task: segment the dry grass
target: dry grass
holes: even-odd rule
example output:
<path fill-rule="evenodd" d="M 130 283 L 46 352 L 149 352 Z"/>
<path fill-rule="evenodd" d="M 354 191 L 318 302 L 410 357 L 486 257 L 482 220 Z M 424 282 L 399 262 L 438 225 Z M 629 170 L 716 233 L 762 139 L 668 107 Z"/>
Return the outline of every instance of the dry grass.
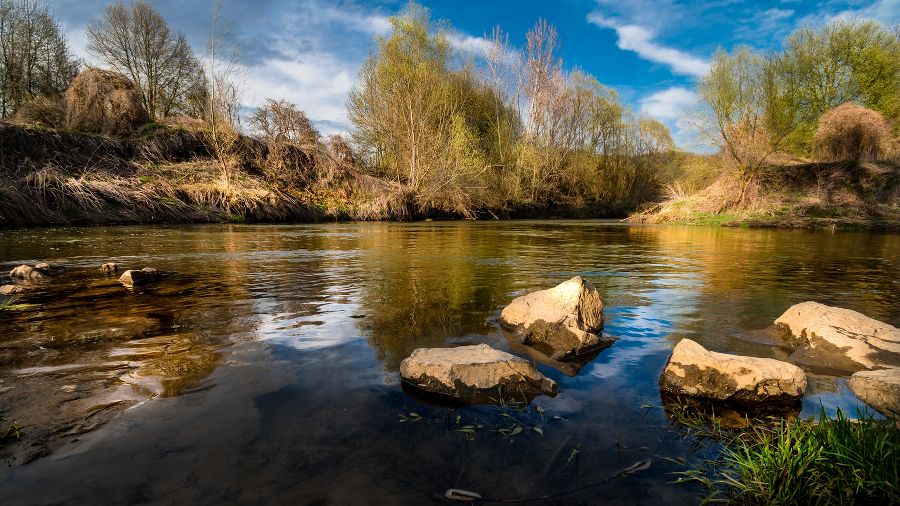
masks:
<path fill-rule="evenodd" d="M 307 167 L 309 174 L 302 186 L 280 186 L 253 164 L 252 156 L 236 165 L 228 182 L 223 181 L 219 164 L 208 155 L 203 144 L 190 129 L 149 125 L 143 137 L 127 140 L 30 129 L 0 124 L 0 196 L 0 227 L 63 224 L 151 223 L 246 221 L 251 222 L 278 222 L 346 219 L 365 220 L 412 218 L 412 195 L 405 187 L 362 174 L 351 165 L 323 150 L 318 167 Z M 245 139 L 251 149 L 265 157 L 269 147 L 257 141 Z M 305 166 L 284 164 L 284 169 L 296 171 Z"/>
<path fill-rule="evenodd" d="M 891 139 L 890 127 L 881 114 L 876 111 L 848 102 L 841 105 L 823 114 L 813 139 L 816 159 L 823 162 L 842 161 L 870 161 L 882 159 L 888 150 Z"/>
<path fill-rule="evenodd" d="M 90 68 L 76 76 L 64 94 L 65 112 L 65 126 L 68 130 L 109 135 L 123 136 L 131 134 L 135 128 L 149 121 L 149 115 L 144 107 L 139 87 L 123 75 L 116 72 Z"/>
<path fill-rule="evenodd" d="M 649 223 L 692 223 L 696 224 L 801 227 L 900 228 L 900 167 L 890 162 L 867 162 L 863 163 L 796 164 L 764 167 L 751 182 L 734 174 L 725 174 L 701 191 L 687 195 L 674 187 L 669 199 L 630 217 L 630 221 Z"/>

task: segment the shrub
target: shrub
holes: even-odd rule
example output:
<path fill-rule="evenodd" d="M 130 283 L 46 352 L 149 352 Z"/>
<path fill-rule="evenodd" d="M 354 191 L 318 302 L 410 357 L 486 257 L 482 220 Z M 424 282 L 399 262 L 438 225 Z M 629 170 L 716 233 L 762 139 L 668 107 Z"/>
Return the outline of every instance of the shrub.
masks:
<path fill-rule="evenodd" d="M 817 161 L 851 161 L 878 160 L 884 155 L 890 140 L 890 128 L 881 114 L 876 111 L 851 103 L 845 103 L 821 115 L 814 137 L 814 153 Z"/>
<path fill-rule="evenodd" d="M 149 121 L 149 116 L 144 106 L 139 88 L 125 76 L 116 72 L 91 68 L 78 75 L 65 92 L 65 127 L 71 130 L 110 135 L 123 136 L 131 134 L 135 128 Z"/>
<path fill-rule="evenodd" d="M 39 96 L 30 100 L 24 104 L 18 109 L 14 118 L 14 123 L 25 126 L 40 126 L 50 128 L 58 128 L 62 126 L 64 115 L 63 103 L 61 97 L 57 96 L 50 97 L 44 96 Z"/>

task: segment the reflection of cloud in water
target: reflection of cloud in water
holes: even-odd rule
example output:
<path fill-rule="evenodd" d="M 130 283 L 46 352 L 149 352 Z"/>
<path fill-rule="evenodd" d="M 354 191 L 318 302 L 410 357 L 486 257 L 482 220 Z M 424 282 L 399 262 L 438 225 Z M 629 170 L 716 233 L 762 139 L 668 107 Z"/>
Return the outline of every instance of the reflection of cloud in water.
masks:
<path fill-rule="evenodd" d="M 603 351 L 603 361 L 588 367 L 587 374 L 600 379 L 609 378 L 623 374 L 630 367 L 636 367 L 645 357 L 671 348 L 671 343 L 665 338 L 676 332 L 680 334 L 691 332 L 683 327 L 696 319 L 691 316 L 698 298 L 692 288 L 670 288 L 672 279 L 684 281 L 673 285 L 692 286 L 699 284 L 698 276 L 692 275 L 666 277 L 667 287 L 650 290 L 643 290 L 638 293 L 639 301 L 646 305 L 609 307 L 605 308 L 606 318 L 604 334 L 619 338 L 610 349 Z"/>

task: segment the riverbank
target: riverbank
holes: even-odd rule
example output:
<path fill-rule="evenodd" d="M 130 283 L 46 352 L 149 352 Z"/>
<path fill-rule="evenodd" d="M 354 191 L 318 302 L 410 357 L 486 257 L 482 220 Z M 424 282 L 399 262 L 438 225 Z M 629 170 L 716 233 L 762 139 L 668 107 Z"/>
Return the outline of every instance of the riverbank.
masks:
<path fill-rule="evenodd" d="M 895 161 L 875 162 L 800 163 L 763 168 L 749 182 L 730 175 L 722 176 L 706 188 L 691 195 L 679 195 L 629 217 L 629 221 L 641 223 L 667 223 L 764 228 L 856 229 L 900 231 L 900 167 Z"/>
<path fill-rule="evenodd" d="M 210 156 L 199 136 L 187 125 L 147 125 L 136 137 L 124 139 L 0 123 L 0 228 L 58 225 L 230 223 L 275 223 L 341 221 L 394 221 L 473 218 L 469 215 L 421 206 L 411 188 L 363 173 L 356 165 L 333 159 L 312 162 L 299 148 L 272 147 L 246 136 L 241 139 L 242 146 L 227 170 L 227 182 L 220 163 Z M 621 203 L 572 205 L 530 206 L 501 203 L 495 208 L 477 210 L 476 218 L 606 218 L 627 216 L 628 208 Z"/>

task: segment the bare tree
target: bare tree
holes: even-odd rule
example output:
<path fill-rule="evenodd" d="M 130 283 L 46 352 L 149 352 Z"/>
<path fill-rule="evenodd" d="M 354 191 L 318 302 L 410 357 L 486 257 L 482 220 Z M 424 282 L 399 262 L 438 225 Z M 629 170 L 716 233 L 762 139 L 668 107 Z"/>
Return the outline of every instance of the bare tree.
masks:
<path fill-rule="evenodd" d="M 250 125 L 265 141 L 270 143 L 277 142 L 293 144 L 310 152 L 314 150 L 319 140 L 319 134 L 303 111 L 299 110 L 294 104 L 281 100 L 267 99 L 263 105 L 259 107 L 249 120 Z"/>
<path fill-rule="evenodd" d="M 238 64 L 238 55 L 236 49 L 228 44 L 230 24 L 223 12 L 222 4 L 218 1 L 214 7 L 211 19 L 211 28 L 205 57 L 204 70 L 207 85 L 204 98 L 203 115 L 204 126 L 203 137 L 208 149 L 218 162 L 222 172 L 222 180 L 226 187 L 230 184 L 230 166 L 240 140 L 239 125 L 240 87 L 238 81 L 240 70 Z"/>
<path fill-rule="evenodd" d="M 0 118 L 12 116 L 19 107 L 35 97 L 56 95 L 64 90 L 77 72 L 79 65 L 69 52 L 61 27 L 57 24 L 44 4 L 38 0 L 0 0 Z"/>
<path fill-rule="evenodd" d="M 144 0 L 139 0 L 127 6 L 120 1 L 106 7 L 101 18 L 87 27 L 88 50 L 95 56 L 116 70 L 128 76 L 140 86 L 145 107 L 153 118 L 164 117 L 175 111 L 189 108 L 188 97 L 200 76 L 200 64 L 183 34 L 173 32 L 166 21 L 154 7 Z"/>

